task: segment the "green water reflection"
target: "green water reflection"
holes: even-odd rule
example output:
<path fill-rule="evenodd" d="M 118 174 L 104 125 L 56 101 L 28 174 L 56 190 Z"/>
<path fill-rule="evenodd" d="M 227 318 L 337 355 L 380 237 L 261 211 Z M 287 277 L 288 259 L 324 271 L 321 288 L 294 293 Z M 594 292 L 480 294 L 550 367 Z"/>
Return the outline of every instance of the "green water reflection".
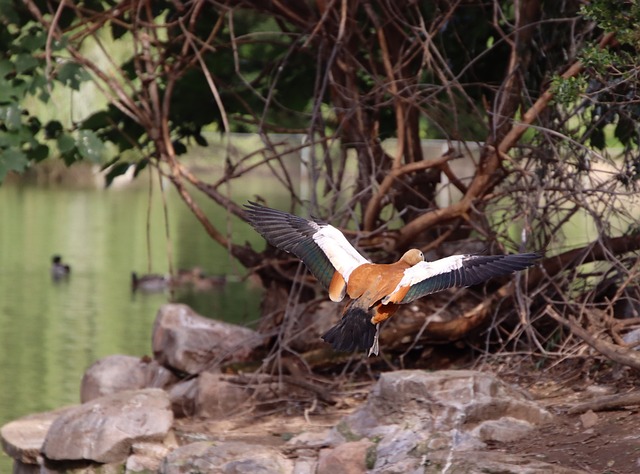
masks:
<path fill-rule="evenodd" d="M 160 195 L 156 191 L 150 200 L 145 185 L 113 190 L 77 190 L 4 185 L 0 190 L 0 424 L 32 412 L 43 411 L 79 401 L 79 386 L 83 371 L 97 359 L 115 353 L 139 356 L 150 353 L 151 326 L 159 307 L 170 299 L 169 294 L 131 294 L 130 272 L 147 273 L 149 261 L 146 230 L 148 209 L 151 201 L 151 270 L 160 274 L 168 271 L 167 242 Z M 229 258 L 225 250 L 212 241 L 173 191 L 168 190 L 170 247 L 176 269 L 199 266 L 207 273 L 244 275 L 244 270 Z M 189 304 L 203 315 L 249 325 L 258 315 L 260 291 L 241 282 L 231 282 L 221 288 L 206 292 L 177 294 L 175 299 Z M 234 241 L 259 243 L 260 239 L 247 225 L 227 216 L 225 211 L 203 202 L 207 215 L 223 229 L 232 231 Z M 60 253 L 73 267 L 69 281 L 52 282 L 49 271 L 51 255 Z"/>

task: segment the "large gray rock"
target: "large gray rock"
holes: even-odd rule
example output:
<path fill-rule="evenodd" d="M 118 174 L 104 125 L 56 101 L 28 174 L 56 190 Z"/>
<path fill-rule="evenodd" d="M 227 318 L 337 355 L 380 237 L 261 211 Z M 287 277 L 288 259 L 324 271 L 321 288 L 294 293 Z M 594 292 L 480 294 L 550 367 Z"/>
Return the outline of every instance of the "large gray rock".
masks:
<path fill-rule="evenodd" d="M 249 400 L 251 393 L 248 387 L 239 385 L 229 381 L 229 377 L 223 374 L 219 374 L 207 372 L 202 372 L 198 378 L 197 390 L 195 400 L 195 412 L 196 416 L 207 418 L 223 418 L 251 408 L 245 403 Z"/>
<path fill-rule="evenodd" d="M 126 473 L 146 473 L 157 472 L 161 465 L 164 459 L 173 449 L 177 448 L 177 443 L 174 437 L 170 436 L 164 443 L 152 443 L 146 442 L 134 443 L 132 446 L 132 454 L 127 458 L 126 465 Z"/>
<path fill-rule="evenodd" d="M 201 441 L 184 446 L 175 450 L 166 457 L 160 469 L 160 474 L 191 474 L 199 472 L 210 474 L 288 474 L 293 472 L 294 463 L 288 459 L 275 448 L 235 441 L 223 442 Z"/>
<path fill-rule="evenodd" d="M 419 371 L 398 371 L 381 374 L 366 403 L 337 425 L 336 429 L 347 441 L 364 437 L 377 440 L 376 459 L 374 472 L 385 472 L 395 466 L 390 472 L 410 472 L 420 464 L 418 453 L 429 453 L 439 451 L 450 453 L 483 449 L 487 441 L 513 440 L 526 435 L 537 425 L 552 421 L 552 415 L 527 398 L 524 393 L 502 382 L 492 375 L 473 371 L 441 371 L 430 373 Z"/>
<path fill-rule="evenodd" d="M 331 449 L 324 449 L 320 451 L 316 474 L 333 474 L 337 473 L 346 474 L 365 474 L 368 469 L 372 468 L 375 461 L 375 444 L 371 441 L 365 438 L 358 441 L 347 442 Z"/>
<path fill-rule="evenodd" d="M 261 336 L 251 329 L 202 317 L 186 305 L 178 304 L 166 304 L 160 308 L 153 327 L 152 344 L 155 359 L 161 364 L 191 374 L 197 374 L 214 365 L 218 362 L 227 361 L 238 361 L 245 360 L 254 348 L 263 342 Z"/>
<path fill-rule="evenodd" d="M 207 418 L 224 418 L 252 407 L 244 404 L 250 399 L 252 392 L 246 385 L 239 385 L 230 381 L 231 377 L 224 374 L 205 371 L 194 378 L 180 382 L 169 389 L 169 395 L 174 413 L 176 417 L 191 416 Z"/>
<path fill-rule="evenodd" d="M 2 439 L 2 445 L 4 452 L 15 460 L 25 464 L 37 465 L 41 450 L 46 436 L 52 423 L 61 415 L 74 407 L 68 407 L 53 411 L 33 414 L 18 419 L 5 424 L 0 430 L 0 435 Z"/>
<path fill-rule="evenodd" d="M 104 396 L 126 390 L 134 390 L 146 388 L 164 388 L 178 381 L 174 374 L 154 360 L 124 355 L 111 355 L 98 360 L 87 369 L 81 382 L 80 399 L 82 403 Z"/>
<path fill-rule="evenodd" d="M 594 471 L 586 471 L 568 468 L 540 461 L 530 456 L 525 457 L 512 454 L 490 451 L 475 451 L 457 455 L 442 451 L 423 455 L 422 462 L 416 464 L 415 470 L 408 469 L 404 466 L 391 466 L 383 471 L 387 474 L 407 474 L 415 472 L 421 474 L 485 474 L 489 473 L 510 474 L 587 474 Z"/>
<path fill-rule="evenodd" d="M 56 418 L 50 427 L 45 439 L 42 451 L 46 458 L 57 461 L 68 460 L 89 460 L 103 463 L 124 462 L 129 454 L 134 443 L 147 442 L 161 442 L 166 438 L 173 424 L 173 417 L 168 396 L 162 389 L 145 389 L 136 391 L 126 391 L 96 399 L 68 410 Z"/>

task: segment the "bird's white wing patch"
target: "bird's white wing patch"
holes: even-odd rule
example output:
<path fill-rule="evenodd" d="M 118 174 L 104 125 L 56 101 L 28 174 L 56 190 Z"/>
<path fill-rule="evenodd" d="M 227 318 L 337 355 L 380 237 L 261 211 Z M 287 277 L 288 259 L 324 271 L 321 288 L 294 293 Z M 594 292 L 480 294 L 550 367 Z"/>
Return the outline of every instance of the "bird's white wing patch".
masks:
<path fill-rule="evenodd" d="M 347 282 L 352 271 L 361 265 L 370 262 L 355 249 L 338 229 L 328 224 L 324 225 L 318 225 L 318 231 L 313 235 L 313 239 L 325 254 L 331 263 Z"/>
<path fill-rule="evenodd" d="M 411 286 L 434 276 L 450 272 L 458 269 L 462 267 L 462 263 L 469 255 L 455 255 L 431 262 L 420 262 L 404 271 L 404 275 L 394 290 L 392 294 L 404 287 Z"/>

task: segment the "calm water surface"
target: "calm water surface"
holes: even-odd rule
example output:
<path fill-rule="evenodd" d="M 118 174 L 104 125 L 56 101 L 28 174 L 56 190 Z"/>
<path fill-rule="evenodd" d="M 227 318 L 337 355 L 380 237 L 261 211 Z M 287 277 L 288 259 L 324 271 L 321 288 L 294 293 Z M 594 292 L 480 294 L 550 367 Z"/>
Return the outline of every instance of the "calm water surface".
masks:
<path fill-rule="evenodd" d="M 226 251 L 208 237 L 200 225 L 172 190 L 167 191 L 171 245 L 167 243 L 161 198 L 157 191 L 150 198 L 145 186 L 140 184 L 125 189 L 69 189 L 8 185 L 0 186 L 0 398 L 0 425 L 29 413 L 44 411 L 79 402 L 80 380 L 85 370 L 97 359 L 112 354 L 143 355 L 151 353 L 151 327 L 159 307 L 171 299 L 171 295 L 132 293 L 129 279 L 132 271 L 161 273 L 168 272 L 168 247 L 172 252 L 175 269 L 199 266 L 207 273 L 243 276 L 246 271 L 227 256 Z M 260 290 L 240 282 L 231 282 L 221 288 L 205 292 L 182 292 L 174 296 L 174 300 L 187 303 L 201 314 L 242 324 L 249 324 L 257 319 Z M 247 225 L 227 216 L 225 212 L 206 202 L 201 203 L 210 218 L 223 230 L 232 229 L 234 241 L 259 243 L 261 239 Z M 72 274 L 68 281 L 53 281 L 49 273 L 51 257 L 59 253 L 72 267 Z M 0 460 L 0 472 L 10 472 L 8 458 Z M 150 203 L 150 247 L 147 238 L 147 217 Z"/>

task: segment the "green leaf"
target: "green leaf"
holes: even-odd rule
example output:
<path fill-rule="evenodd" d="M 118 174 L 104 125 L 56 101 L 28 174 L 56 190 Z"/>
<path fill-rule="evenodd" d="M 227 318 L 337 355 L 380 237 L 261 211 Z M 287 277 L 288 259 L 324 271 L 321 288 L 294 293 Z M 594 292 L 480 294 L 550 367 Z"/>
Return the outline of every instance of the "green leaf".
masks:
<path fill-rule="evenodd" d="M 77 152 L 77 149 L 75 147 L 70 151 L 62 154 L 61 156 L 63 160 L 67 166 L 71 166 L 74 163 L 80 159 L 80 158 Z"/>
<path fill-rule="evenodd" d="M 76 145 L 76 143 L 73 137 L 67 134 L 61 134 L 57 139 L 57 144 L 59 152 L 63 154 L 67 153 L 74 149 Z"/>
<path fill-rule="evenodd" d="M 46 41 L 46 35 L 43 31 L 39 30 L 33 31 L 33 30 L 26 34 L 19 40 L 19 45 L 27 51 L 31 53 L 44 49 Z"/>
<path fill-rule="evenodd" d="M 12 148 L 10 149 L 5 149 L 0 151 L 0 182 L 2 182 L 6 176 L 8 172 L 13 171 L 22 172 L 28 166 L 28 157 L 19 149 Z"/>
<path fill-rule="evenodd" d="M 10 23 L 18 24 L 20 22 L 20 18 L 17 12 L 16 8 L 11 0 L 0 0 L 0 17 L 4 17 L 4 19 Z"/>
<path fill-rule="evenodd" d="M 34 69 L 38 66 L 38 60 L 33 57 L 32 55 L 28 54 L 20 54 L 16 56 L 15 63 L 16 72 L 20 74 L 30 71 Z"/>
<path fill-rule="evenodd" d="M 601 150 L 603 150 L 605 146 L 605 136 L 603 128 L 598 128 L 593 131 L 590 137 L 590 145 Z"/>
<path fill-rule="evenodd" d="M 149 163 L 149 159 L 144 158 L 137 162 L 136 167 L 134 173 L 134 177 L 137 177 L 140 172 L 146 168 Z"/>
<path fill-rule="evenodd" d="M 37 117 L 33 116 L 30 116 L 27 121 L 28 127 L 32 134 L 37 134 L 35 133 L 39 132 L 42 127 L 42 125 L 40 121 Z"/>
<path fill-rule="evenodd" d="M 615 129 L 614 135 L 622 144 L 627 145 L 629 144 L 636 131 L 634 121 L 629 118 L 625 116 L 620 116 L 619 121 Z"/>
<path fill-rule="evenodd" d="M 4 79 L 0 77 L 0 103 L 4 103 L 13 102 L 15 99 L 14 91 L 11 82 Z"/>
<path fill-rule="evenodd" d="M 75 90 L 79 90 L 81 83 L 89 79 L 89 76 L 82 66 L 72 62 L 65 62 L 58 70 L 58 79 L 64 84 Z"/>
<path fill-rule="evenodd" d="M 15 72 L 15 68 L 14 64 L 10 61 L 6 59 L 2 59 L 1 61 L 0 59 L 0 77 L 4 79 L 7 75 Z"/>
<path fill-rule="evenodd" d="M 110 186 L 114 179 L 119 176 L 126 173 L 129 168 L 132 164 L 128 162 L 119 162 L 112 166 L 110 170 L 107 173 L 105 177 L 107 187 Z"/>
<path fill-rule="evenodd" d="M 52 120 L 45 125 L 45 137 L 48 139 L 54 139 L 59 137 L 63 130 L 63 126 L 60 122 L 56 120 Z"/>
<path fill-rule="evenodd" d="M 98 130 L 110 126 L 109 115 L 107 111 L 100 111 L 93 114 L 87 118 L 80 124 L 80 128 L 83 129 Z"/>
<path fill-rule="evenodd" d="M 49 156 L 49 147 L 43 144 L 38 144 L 33 148 L 27 151 L 27 155 L 29 159 L 34 161 L 39 162 L 45 159 Z"/>
<path fill-rule="evenodd" d="M 172 142 L 174 150 L 176 156 L 182 155 L 186 153 L 187 151 L 187 147 L 181 142 L 177 140 L 176 140 Z"/>
<path fill-rule="evenodd" d="M 102 160 L 102 155 L 104 151 L 104 144 L 92 130 L 80 130 L 78 135 L 77 146 L 79 152 L 82 157 L 96 163 L 100 164 Z"/>
<path fill-rule="evenodd" d="M 18 149 L 22 146 L 23 142 L 23 134 L 18 131 L 3 131 L 0 128 L 0 148 L 14 148 Z"/>
<path fill-rule="evenodd" d="M 208 143 L 205 137 L 198 133 L 194 135 L 194 138 L 197 144 L 203 147 L 207 147 L 208 145 Z"/>
<path fill-rule="evenodd" d="M 112 37 L 117 40 L 118 39 L 125 35 L 128 31 L 128 29 L 115 22 L 111 22 L 110 24 Z"/>
<path fill-rule="evenodd" d="M 0 121 L 4 122 L 6 129 L 10 131 L 15 131 L 21 129 L 21 112 L 20 107 L 16 104 L 11 104 L 11 105 L 0 107 Z"/>

